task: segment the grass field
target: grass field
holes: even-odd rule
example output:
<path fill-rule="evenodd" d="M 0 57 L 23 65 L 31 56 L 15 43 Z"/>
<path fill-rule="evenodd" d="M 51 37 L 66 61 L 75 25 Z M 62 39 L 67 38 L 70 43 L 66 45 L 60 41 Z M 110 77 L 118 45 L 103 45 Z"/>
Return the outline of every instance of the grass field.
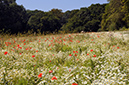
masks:
<path fill-rule="evenodd" d="M 0 38 L 0 84 L 3 85 L 129 85 L 129 42 L 128 35 L 129 37 L 129 32 L 101 32 L 99 33 L 85 33 L 54 35 L 31 36 L 25 37 L 17 37 L 5 36 Z"/>

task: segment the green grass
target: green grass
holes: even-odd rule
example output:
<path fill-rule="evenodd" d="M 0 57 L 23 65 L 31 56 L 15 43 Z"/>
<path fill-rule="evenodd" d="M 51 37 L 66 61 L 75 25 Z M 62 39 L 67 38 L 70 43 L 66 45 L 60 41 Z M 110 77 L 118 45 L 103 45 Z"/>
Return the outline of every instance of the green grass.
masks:
<path fill-rule="evenodd" d="M 28 36 L 20 37 L 8 36 L 10 35 L 6 36 L 0 38 L 0 72 L 0 84 L 3 85 L 7 84 L 8 85 L 71 85 L 75 83 L 79 85 L 86 85 L 103 84 L 108 85 L 106 84 L 114 85 L 112 84 L 119 85 L 128 85 L 129 83 L 129 49 L 129 45 L 128 40 L 123 39 L 122 37 L 124 33 L 121 36 L 120 33 L 107 33 L 103 32 L 103 33 L 99 32 L 101 33 L 94 33 L 72 34 L 54 35 Z M 53 75 L 54 76 L 58 79 L 56 80 L 52 80 Z M 41 72 L 42 75 L 40 77 L 38 76 Z M 53 71 L 51 72 L 49 74 L 49 71 Z M 4 53 L 7 52 L 7 54 Z"/>

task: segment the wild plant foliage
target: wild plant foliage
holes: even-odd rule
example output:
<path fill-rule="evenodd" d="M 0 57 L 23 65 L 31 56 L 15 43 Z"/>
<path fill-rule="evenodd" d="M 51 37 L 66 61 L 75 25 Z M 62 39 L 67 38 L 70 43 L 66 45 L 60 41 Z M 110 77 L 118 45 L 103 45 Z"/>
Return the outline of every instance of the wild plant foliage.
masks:
<path fill-rule="evenodd" d="M 108 33 L 105 32 L 101 33 L 88 33 L 74 34 L 54 35 L 38 36 L 18 37 L 14 37 L 6 38 L 10 36 L 5 36 L 0 38 L 0 84 L 13 85 L 21 85 L 19 84 L 26 85 L 89 85 L 101 84 L 112 85 L 110 84 L 118 85 L 116 84 L 128 85 L 129 83 L 129 68 L 129 46 L 128 39 L 129 38 L 124 35 L 128 35 L 128 32 L 124 33 L 125 32 Z"/>

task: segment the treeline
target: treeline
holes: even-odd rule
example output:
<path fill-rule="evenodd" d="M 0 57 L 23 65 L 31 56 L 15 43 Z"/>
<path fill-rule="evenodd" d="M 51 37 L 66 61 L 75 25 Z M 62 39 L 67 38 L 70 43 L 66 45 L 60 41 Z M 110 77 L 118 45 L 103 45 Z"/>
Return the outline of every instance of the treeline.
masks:
<path fill-rule="evenodd" d="M 105 10 L 105 12 L 102 17 L 101 26 L 101 30 L 108 30 L 106 31 L 111 30 L 116 30 L 125 29 L 129 28 L 129 0 L 107 0 L 111 2 L 110 3 L 106 5 Z"/>
<path fill-rule="evenodd" d="M 118 30 L 121 28 L 129 28 L 129 0 L 109 0 L 109 4 L 93 4 L 87 8 L 87 7 L 82 8 L 75 10 L 63 12 L 59 9 L 53 9 L 47 12 L 46 12 L 39 10 L 27 10 L 21 5 L 17 5 L 16 0 L 0 0 L 0 33 L 7 33 L 16 34 L 20 32 L 21 33 L 25 33 L 29 32 L 34 33 L 34 32 L 39 33 L 44 33 L 42 34 L 51 33 L 60 33 L 64 32 L 66 33 L 86 31 L 85 32 L 93 31 L 110 30 Z"/>
<path fill-rule="evenodd" d="M 90 7 L 86 8 L 82 8 L 79 10 L 65 11 L 67 12 L 63 13 L 62 10 L 56 9 L 52 9 L 52 10 L 48 12 L 38 11 L 39 10 L 31 11 L 27 10 L 27 14 L 29 14 L 29 18 L 28 23 L 27 23 L 31 31 L 32 28 L 35 32 L 39 31 L 43 33 L 48 32 L 66 32 L 64 33 L 70 32 L 68 33 L 72 32 L 89 31 L 98 31 L 98 30 L 100 27 L 101 22 L 102 18 L 101 18 L 103 13 L 104 13 L 105 8 L 106 4 L 100 5 L 101 4 L 97 4 L 93 5 L 93 3 Z"/>

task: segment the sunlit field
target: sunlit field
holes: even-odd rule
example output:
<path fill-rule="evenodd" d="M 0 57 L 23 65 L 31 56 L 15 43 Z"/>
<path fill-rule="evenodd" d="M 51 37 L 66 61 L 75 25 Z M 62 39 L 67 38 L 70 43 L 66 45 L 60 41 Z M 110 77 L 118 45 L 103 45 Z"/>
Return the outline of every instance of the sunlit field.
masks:
<path fill-rule="evenodd" d="M 0 37 L 0 84 L 3 85 L 129 85 L 129 41 L 128 37 L 129 32 L 104 32 L 96 33 L 98 32 L 94 33 L 83 33 L 69 34 L 47 35 L 37 36 L 19 37 L 15 37 L 5 36 Z"/>

